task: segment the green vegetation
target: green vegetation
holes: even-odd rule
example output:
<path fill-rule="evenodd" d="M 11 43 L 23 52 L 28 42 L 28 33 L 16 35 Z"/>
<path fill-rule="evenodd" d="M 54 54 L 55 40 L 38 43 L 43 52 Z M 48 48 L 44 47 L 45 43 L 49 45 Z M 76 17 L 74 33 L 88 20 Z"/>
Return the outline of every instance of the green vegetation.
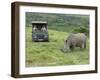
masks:
<path fill-rule="evenodd" d="M 89 29 L 85 27 L 77 27 L 79 28 L 75 28 L 73 31 L 73 33 L 86 33 L 84 34 L 89 35 Z"/>
<path fill-rule="evenodd" d="M 66 38 L 69 34 L 69 33 L 52 30 L 49 30 L 49 32 L 50 42 L 32 42 L 31 33 L 31 27 L 27 27 L 26 30 L 26 65 L 27 67 L 40 66 L 52 66 L 63 65 L 67 65 L 82 64 L 88 64 L 89 62 L 89 41 L 87 41 L 87 48 L 85 49 L 76 48 L 76 49 L 70 52 L 66 53 L 61 52 L 60 49 L 63 46 L 64 42 L 63 43 L 65 36 Z"/>
<path fill-rule="evenodd" d="M 74 28 L 75 29 L 78 28 L 82 26 L 82 27 L 89 28 L 89 16 L 87 15 L 83 15 L 69 14 L 61 14 L 47 13 L 38 13 L 26 12 L 26 26 L 28 27 L 32 27 L 31 22 L 34 21 L 47 21 L 48 23 L 48 28 L 51 29 L 59 31 L 68 32 L 72 32 Z"/>
<path fill-rule="evenodd" d="M 27 67 L 42 66 L 50 66 L 67 65 L 72 65 L 85 64 L 89 64 L 89 39 L 88 37 L 87 42 L 86 49 L 75 48 L 75 50 L 65 53 L 64 53 L 60 50 L 63 46 L 64 45 L 64 41 L 68 36 L 68 35 L 76 29 L 76 32 L 78 28 L 80 30 L 77 32 L 81 31 L 80 28 L 80 26 L 82 26 L 86 28 L 87 30 L 89 27 L 89 16 L 87 15 L 80 15 L 64 14 L 59 14 L 39 13 L 35 13 L 27 12 L 26 15 L 26 32 L 25 30 L 26 34 L 26 65 Z M 47 21 L 48 23 L 49 42 L 32 42 L 32 27 L 31 22 L 34 21 Z M 83 29 L 82 30 L 83 32 Z"/>

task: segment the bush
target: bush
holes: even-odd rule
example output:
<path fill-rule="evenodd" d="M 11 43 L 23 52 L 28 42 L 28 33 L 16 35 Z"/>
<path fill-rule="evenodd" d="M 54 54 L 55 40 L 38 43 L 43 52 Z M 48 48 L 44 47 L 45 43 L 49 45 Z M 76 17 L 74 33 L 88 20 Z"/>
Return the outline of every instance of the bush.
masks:
<path fill-rule="evenodd" d="M 85 27 L 79 27 L 77 28 L 76 28 L 72 31 L 75 33 L 86 33 L 84 34 L 89 35 L 89 29 Z"/>

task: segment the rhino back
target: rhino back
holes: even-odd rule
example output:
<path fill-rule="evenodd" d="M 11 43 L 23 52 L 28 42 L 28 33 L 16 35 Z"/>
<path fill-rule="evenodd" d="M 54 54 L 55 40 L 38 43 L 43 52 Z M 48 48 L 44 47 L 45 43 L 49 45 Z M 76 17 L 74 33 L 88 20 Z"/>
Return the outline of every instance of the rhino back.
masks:
<path fill-rule="evenodd" d="M 70 45 L 75 45 L 79 46 L 86 41 L 86 35 L 82 33 L 79 33 L 75 34 L 71 34 L 68 38 L 67 40 Z"/>

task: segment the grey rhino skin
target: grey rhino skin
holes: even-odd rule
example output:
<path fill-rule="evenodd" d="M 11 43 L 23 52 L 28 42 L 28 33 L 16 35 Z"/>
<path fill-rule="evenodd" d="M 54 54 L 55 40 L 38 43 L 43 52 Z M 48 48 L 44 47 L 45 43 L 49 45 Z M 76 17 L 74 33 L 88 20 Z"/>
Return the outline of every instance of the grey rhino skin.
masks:
<path fill-rule="evenodd" d="M 75 47 L 86 48 L 86 35 L 83 33 L 75 33 L 77 34 L 72 33 L 67 37 L 69 38 L 65 39 L 64 44 L 64 46 L 61 50 L 61 51 L 66 52 L 73 50 Z"/>

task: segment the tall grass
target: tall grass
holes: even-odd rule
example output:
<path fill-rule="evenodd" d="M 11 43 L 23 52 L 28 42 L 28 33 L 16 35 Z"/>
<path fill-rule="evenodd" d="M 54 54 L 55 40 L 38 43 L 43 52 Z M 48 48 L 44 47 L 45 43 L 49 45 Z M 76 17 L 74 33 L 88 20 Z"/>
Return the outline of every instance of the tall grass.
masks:
<path fill-rule="evenodd" d="M 70 34 L 66 32 L 63 32 L 55 30 L 50 30 L 50 29 L 48 30 L 49 34 L 49 42 L 32 42 L 32 36 L 31 36 L 32 34 L 31 27 L 26 27 L 26 48 L 25 46 L 26 52 L 26 67 L 42 66 L 51 66 L 66 65 L 73 65 L 84 64 L 88 64 L 89 62 L 89 38 L 87 41 L 87 45 L 86 47 L 88 48 L 84 49 L 76 48 L 75 50 L 65 53 L 61 52 L 60 49 L 63 45 L 64 43 L 64 39 L 68 37 L 67 36 Z"/>

